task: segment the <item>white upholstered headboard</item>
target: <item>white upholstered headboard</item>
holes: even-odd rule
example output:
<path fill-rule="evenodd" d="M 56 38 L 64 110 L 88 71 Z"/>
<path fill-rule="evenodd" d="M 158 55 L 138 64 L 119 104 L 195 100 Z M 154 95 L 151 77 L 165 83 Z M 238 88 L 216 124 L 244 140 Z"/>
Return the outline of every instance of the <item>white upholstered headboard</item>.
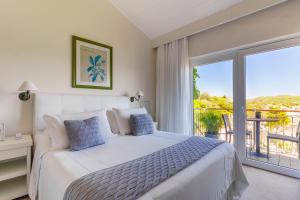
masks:
<path fill-rule="evenodd" d="M 34 106 L 33 127 L 33 131 L 34 135 L 38 130 L 43 130 L 45 127 L 43 116 L 46 114 L 58 114 L 74 112 L 82 112 L 96 110 L 103 108 L 109 109 L 116 108 L 129 108 L 130 106 L 129 97 L 123 96 L 108 96 L 86 95 L 59 94 L 48 94 L 38 93 L 34 95 Z"/>

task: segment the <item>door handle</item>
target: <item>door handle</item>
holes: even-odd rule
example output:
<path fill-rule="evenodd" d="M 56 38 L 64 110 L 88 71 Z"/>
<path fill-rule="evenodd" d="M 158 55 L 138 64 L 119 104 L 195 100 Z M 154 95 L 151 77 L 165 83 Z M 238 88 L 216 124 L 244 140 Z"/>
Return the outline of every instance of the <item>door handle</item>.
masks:
<path fill-rule="evenodd" d="M 241 106 L 241 109 L 242 113 L 245 113 L 245 109 L 244 106 Z"/>

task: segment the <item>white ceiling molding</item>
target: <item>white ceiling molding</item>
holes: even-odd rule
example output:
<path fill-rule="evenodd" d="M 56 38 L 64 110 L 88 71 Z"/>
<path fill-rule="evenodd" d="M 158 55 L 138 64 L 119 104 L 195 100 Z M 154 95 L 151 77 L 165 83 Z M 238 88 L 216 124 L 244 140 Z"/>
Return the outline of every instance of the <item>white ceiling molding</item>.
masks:
<path fill-rule="evenodd" d="M 207 17 L 196 21 L 180 28 L 174 31 L 172 31 L 164 35 L 158 37 L 152 40 L 152 47 L 155 48 L 163 44 L 198 33 L 212 28 L 238 19 L 254 13 L 273 6 L 285 2 L 289 0 L 245 0 L 226 9 L 218 12 Z"/>
<path fill-rule="evenodd" d="M 196 21 L 197 20 L 202 19 L 220 11 L 228 8 L 234 5 L 243 1 L 253 1 L 251 0 L 109 0 L 116 8 L 151 39 L 153 39 L 184 26 Z"/>

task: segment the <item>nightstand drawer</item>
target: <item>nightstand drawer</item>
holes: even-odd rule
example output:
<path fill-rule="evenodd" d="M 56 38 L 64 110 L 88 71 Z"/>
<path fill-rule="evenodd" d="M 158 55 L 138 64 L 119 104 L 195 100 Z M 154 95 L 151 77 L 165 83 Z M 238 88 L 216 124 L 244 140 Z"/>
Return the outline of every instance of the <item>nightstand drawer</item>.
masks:
<path fill-rule="evenodd" d="M 23 135 L 23 139 L 16 139 L 14 136 L 6 137 L 4 141 L 0 141 L 0 200 L 9 200 L 24 196 L 28 193 L 27 190 L 29 183 L 29 179 L 31 167 L 31 152 L 32 140 L 30 135 Z"/>
<path fill-rule="evenodd" d="M 22 148 L 12 149 L 0 151 L 0 161 L 6 160 L 14 158 L 22 157 L 27 155 L 27 148 L 25 147 Z"/>

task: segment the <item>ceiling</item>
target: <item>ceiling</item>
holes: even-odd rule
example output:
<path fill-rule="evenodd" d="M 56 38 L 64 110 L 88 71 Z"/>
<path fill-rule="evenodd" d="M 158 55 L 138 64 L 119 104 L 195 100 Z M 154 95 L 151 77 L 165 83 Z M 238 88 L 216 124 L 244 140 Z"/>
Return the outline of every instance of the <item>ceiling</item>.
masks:
<path fill-rule="evenodd" d="M 197 20 L 202 19 L 217 12 L 227 8 L 244 0 L 110 0 L 113 5 L 118 9 L 133 23 L 141 30 L 151 39 L 153 39 L 157 37 L 177 29 L 193 22 Z"/>

